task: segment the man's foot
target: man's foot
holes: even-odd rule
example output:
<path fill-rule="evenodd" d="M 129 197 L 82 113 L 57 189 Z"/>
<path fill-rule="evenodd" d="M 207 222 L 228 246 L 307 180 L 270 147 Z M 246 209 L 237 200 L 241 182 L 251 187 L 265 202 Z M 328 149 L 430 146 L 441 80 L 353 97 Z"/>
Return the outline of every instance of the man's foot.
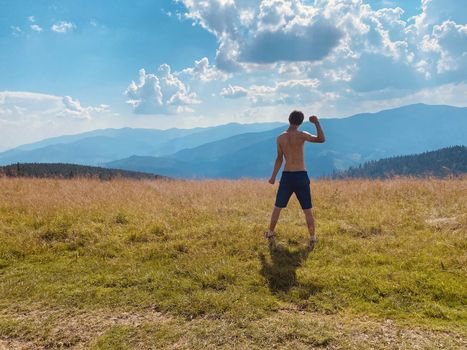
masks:
<path fill-rule="evenodd" d="M 309 251 L 312 251 L 314 249 L 316 242 L 317 244 L 317 239 L 316 235 L 312 235 L 314 236 L 311 236 L 309 240 L 308 247 Z"/>
<path fill-rule="evenodd" d="M 268 241 L 268 243 L 270 247 L 274 247 L 275 245 L 275 235 L 273 231 L 267 230 L 269 231 L 265 232 L 265 237 Z"/>

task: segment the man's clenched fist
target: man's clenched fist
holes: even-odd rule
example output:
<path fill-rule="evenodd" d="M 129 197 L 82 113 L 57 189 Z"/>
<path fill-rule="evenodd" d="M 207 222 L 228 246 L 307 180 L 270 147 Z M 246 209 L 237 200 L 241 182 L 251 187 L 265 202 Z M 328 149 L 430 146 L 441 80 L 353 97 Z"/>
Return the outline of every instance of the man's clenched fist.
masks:
<path fill-rule="evenodd" d="M 314 123 L 314 124 L 318 122 L 318 117 L 314 115 L 313 115 L 309 117 L 309 121 L 312 123 Z"/>

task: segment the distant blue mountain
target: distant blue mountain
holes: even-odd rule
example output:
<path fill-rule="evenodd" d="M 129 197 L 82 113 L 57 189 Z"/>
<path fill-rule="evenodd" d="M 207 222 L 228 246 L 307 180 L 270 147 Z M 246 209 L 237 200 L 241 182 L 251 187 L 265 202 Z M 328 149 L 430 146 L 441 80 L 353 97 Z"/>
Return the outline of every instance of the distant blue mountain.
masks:
<path fill-rule="evenodd" d="M 245 124 L 232 123 L 224 125 L 204 128 L 184 129 L 178 129 L 174 128 L 166 130 L 150 129 L 134 129 L 130 128 L 97 130 L 75 135 L 69 135 L 52 138 L 30 144 L 25 145 L 0 153 L 0 165 L 19 162 L 64 163 L 72 163 L 86 165 L 97 165 L 114 160 L 129 157 L 133 155 L 152 156 L 162 156 L 186 148 L 195 147 L 207 142 L 211 142 L 242 133 L 254 131 L 262 131 L 275 128 L 283 123 L 265 123 Z"/>
<path fill-rule="evenodd" d="M 322 119 L 321 123 L 326 135 L 326 144 L 306 144 L 305 152 L 307 169 L 313 177 L 329 175 L 336 170 L 341 170 L 371 160 L 400 155 L 419 153 L 455 145 L 467 145 L 467 109 L 449 106 L 435 106 L 416 104 L 374 113 L 359 114 L 348 118 L 334 119 Z M 229 178 L 252 177 L 268 177 L 271 173 L 276 154 L 275 138 L 285 130 L 286 126 L 270 130 L 236 135 L 188 149 L 178 151 L 161 159 L 156 157 L 132 157 L 131 161 L 124 159 L 107 163 L 108 167 L 139 171 L 147 171 L 167 176 Z M 302 129 L 315 134 L 314 126 L 305 121 Z M 168 166 L 168 159 L 172 159 L 173 167 Z"/>

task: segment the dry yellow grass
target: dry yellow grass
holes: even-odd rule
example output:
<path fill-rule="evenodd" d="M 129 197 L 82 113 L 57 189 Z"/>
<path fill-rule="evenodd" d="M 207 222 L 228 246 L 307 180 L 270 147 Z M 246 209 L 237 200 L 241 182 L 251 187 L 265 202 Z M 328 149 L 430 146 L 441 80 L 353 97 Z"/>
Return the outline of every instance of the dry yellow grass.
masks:
<path fill-rule="evenodd" d="M 73 179 L 69 180 L 0 178 L 0 337 L 5 347 L 56 348 L 64 347 L 89 348 L 253 348 L 276 347 L 293 349 L 310 347 L 372 349 L 466 347 L 467 179 L 420 179 L 312 181 L 314 211 L 320 242 L 310 255 L 303 249 L 307 233 L 303 215 L 295 198 L 283 212 L 277 228 L 279 243 L 278 250 L 269 251 L 262 234 L 267 227 L 277 187 L 258 180 L 154 181 Z"/>

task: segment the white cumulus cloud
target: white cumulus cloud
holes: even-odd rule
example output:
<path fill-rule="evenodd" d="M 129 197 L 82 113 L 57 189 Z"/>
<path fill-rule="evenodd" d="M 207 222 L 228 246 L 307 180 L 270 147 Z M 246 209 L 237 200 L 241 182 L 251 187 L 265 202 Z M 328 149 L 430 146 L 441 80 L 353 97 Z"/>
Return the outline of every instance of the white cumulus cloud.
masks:
<path fill-rule="evenodd" d="M 10 26 L 11 32 L 13 36 L 19 36 L 22 31 L 20 27 L 18 26 Z"/>
<path fill-rule="evenodd" d="M 455 22 L 448 20 L 439 25 L 434 26 L 433 31 L 433 49 L 440 54 L 439 60 L 437 64 L 437 70 L 441 73 L 443 72 L 457 70 L 461 67 L 467 68 L 467 24 L 463 25 L 456 24 Z"/>
<path fill-rule="evenodd" d="M 76 28 L 75 24 L 71 23 L 72 22 L 61 21 L 56 23 L 51 26 L 51 30 L 58 33 L 65 33 Z"/>
<path fill-rule="evenodd" d="M 80 101 L 69 96 L 65 96 L 62 98 L 62 102 L 64 109 L 60 111 L 57 115 L 60 117 L 70 117 L 80 119 L 91 119 L 92 112 L 104 112 L 109 111 L 109 106 L 104 104 L 94 107 L 93 106 L 83 107 L 80 102 Z"/>
<path fill-rule="evenodd" d="M 191 19 L 212 33 L 218 38 L 219 44 L 216 57 L 216 64 L 219 68 L 229 71 L 236 71 L 246 63 L 254 63 L 264 64 L 282 61 L 316 61 L 325 58 L 339 42 L 343 33 L 335 26 L 333 22 L 328 20 L 312 6 L 306 5 L 299 0 L 281 0 L 241 1 L 237 2 L 224 0 L 203 1 L 183 0 L 187 10 L 186 17 Z"/>
<path fill-rule="evenodd" d="M 229 85 L 229 86 L 222 89 L 220 93 L 220 95 L 226 98 L 230 98 L 233 99 L 247 96 L 248 92 L 248 90 L 240 86 L 235 86 Z"/>
<path fill-rule="evenodd" d="M 139 70 L 139 82 L 132 81 L 124 93 L 127 98 L 127 103 L 132 106 L 136 114 L 170 114 L 184 112 L 193 110 L 188 106 L 200 103 L 195 93 L 191 92 L 185 83 L 172 73 L 169 65 L 163 64 L 158 69 L 157 74 L 146 73 L 144 69 Z"/>
<path fill-rule="evenodd" d="M 32 24 L 31 26 L 30 24 L 30 28 L 34 31 L 38 32 L 42 32 L 43 30 L 41 26 L 40 28 L 40 26 L 36 24 Z"/>
<path fill-rule="evenodd" d="M 228 79 L 231 75 L 218 69 L 210 64 L 208 59 L 209 58 L 205 57 L 199 60 L 195 60 L 193 67 L 185 68 L 180 72 L 175 74 L 185 74 L 189 75 L 193 79 L 195 79 L 203 82 L 207 82 L 215 80 L 224 80 Z"/>

